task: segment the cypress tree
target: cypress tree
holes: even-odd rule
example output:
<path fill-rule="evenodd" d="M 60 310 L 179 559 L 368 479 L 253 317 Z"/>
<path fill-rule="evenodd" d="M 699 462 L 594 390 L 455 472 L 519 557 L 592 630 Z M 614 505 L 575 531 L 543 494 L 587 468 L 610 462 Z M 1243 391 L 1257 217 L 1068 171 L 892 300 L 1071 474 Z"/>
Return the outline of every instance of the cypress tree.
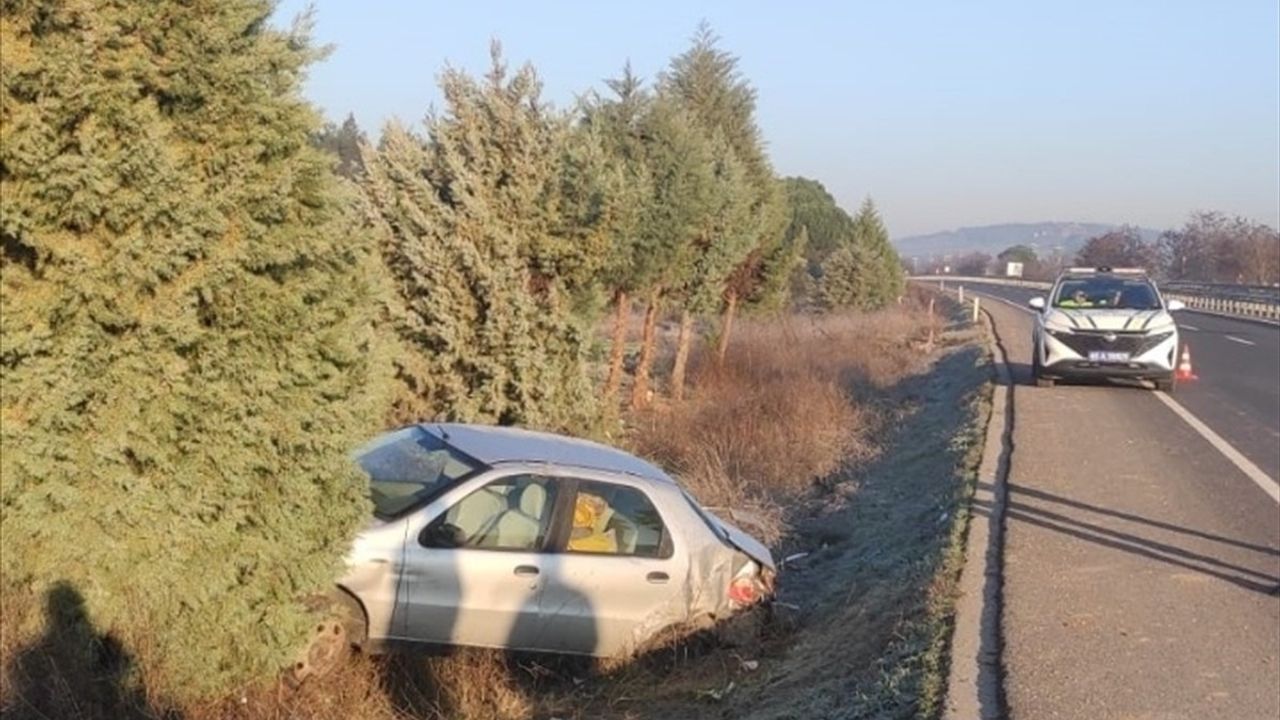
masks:
<path fill-rule="evenodd" d="M 830 253 L 823 262 L 821 278 L 818 287 L 818 300 L 822 308 L 829 310 L 858 307 L 862 305 L 867 293 L 860 274 L 860 269 L 865 267 L 864 258 L 857 248 L 850 245 L 845 245 Z"/>
<path fill-rule="evenodd" d="M 717 172 L 731 171 L 716 162 L 732 162 L 721 148 L 717 149 L 682 107 L 668 98 L 660 98 L 649 108 L 643 124 L 645 162 L 652 194 L 643 217 L 638 242 L 642 250 L 634 255 L 634 272 L 642 279 L 647 293 L 643 336 L 631 401 L 632 407 L 641 407 L 648 402 L 649 380 L 654 353 L 656 319 L 664 300 L 673 297 L 685 300 L 691 278 L 697 274 L 697 262 L 707 253 L 698 243 L 708 239 L 717 203 L 724 202 L 723 195 L 718 201 Z"/>
<path fill-rule="evenodd" d="M 823 185 L 818 181 L 801 177 L 789 177 L 782 180 L 787 201 L 789 216 L 788 237 L 794 237 L 802 227 L 807 228 L 808 240 L 805 253 L 810 274 L 818 277 L 823 260 L 828 255 L 846 244 L 853 231 L 853 219 L 841 208 Z"/>
<path fill-rule="evenodd" d="M 898 257 L 889 242 L 888 234 L 871 198 L 866 198 L 852 222 L 851 231 L 844 245 L 826 257 L 822 265 L 822 276 L 819 283 L 819 303 L 828 309 L 853 307 L 868 310 L 878 309 L 893 301 L 901 294 L 904 282 Z"/>
<path fill-rule="evenodd" d="M 726 285 L 742 257 L 750 251 L 756 239 L 752 213 L 753 193 L 744 167 L 724 138 L 718 135 L 713 137 L 710 146 L 712 168 L 706 206 L 696 209 L 698 220 L 693 229 L 694 235 L 687 240 L 688 249 L 680 283 L 675 292 L 681 308 L 681 317 L 671 382 L 673 397 L 678 400 L 683 398 L 685 370 L 691 345 L 694 316 L 712 313 L 719 309 Z M 726 325 L 720 332 L 727 333 L 729 329 Z"/>
<path fill-rule="evenodd" d="M 583 125 L 596 133 L 603 143 L 609 168 L 608 203 L 610 210 L 604 228 L 611 240 L 601 275 L 601 284 L 611 294 L 615 312 L 608 369 L 604 390 L 605 399 L 614 399 L 621 384 L 629 314 L 634 294 L 648 291 L 654 280 L 655 270 L 661 266 L 652 257 L 668 250 L 670 243 L 643 242 L 642 229 L 654 198 L 653 184 L 646 158 L 644 125 L 653 100 L 627 62 L 620 76 L 605 81 L 613 95 L 605 100 L 591 95 L 583 105 Z"/>
<path fill-rule="evenodd" d="M 363 166 L 361 146 L 367 143 L 367 138 L 358 125 L 353 114 L 349 113 L 346 119 L 339 125 L 328 122 L 314 138 L 315 144 L 335 157 L 334 172 L 347 179 L 356 179 L 363 171 Z"/>
<path fill-rule="evenodd" d="M 0 401 L 0 502 L 4 539 L 0 591 L 8 595 L 69 583 L 81 595 L 94 622 L 172 684 L 156 690 L 186 697 L 216 692 L 284 666 L 305 637 L 311 621 L 297 601 L 331 586 L 352 535 L 368 514 L 364 479 L 345 454 L 377 427 L 380 397 L 371 369 L 371 312 L 376 288 L 370 250 L 353 227 L 327 158 L 309 142 L 320 118 L 300 97 L 301 74 L 319 54 L 308 42 L 306 21 L 283 33 L 267 24 L 274 4 L 265 0 L 184 3 L 4 3 L 0 34 L 6 60 L 0 90 L 0 209 L 3 397 Z"/>
<path fill-rule="evenodd" d="M 737 57 L 718 47 L 718 39 L 704 21 L 699 27 L 689 49 L 672 60 L 669 68 L 660 79 L 661 92 L 682 102 L 706 134 L 722 138 L 742 165 L 750 193 L 749 209 L 753 231 L 752 242 L 742 247 L 727 239 L 737 252 L 731 272 L 727 273 L 719 289 L 724 310 L 718 352 L 722 358 L 730 336 L 734 314 L 740 301 L 766 302 L 769 298 L 759 289 L 774 282 L 765 275 L 769 269 L 789 276 L 790 268 L 783 268 L 780 259 L 794 256 L 790 251 L 780 249 L 786 224 L 785 208 L 754 117 L 756 96 L 755 90 L 739 71 Z"/>
<path fill-rule="evenodd" d="M 898 255 L 891 245 L 888 232 L 871 198 L 867 196 L 854 219 L 852 242 L 859 250 L 863 267 L 859 273 L 862 278 L 863 294 L 859 304 L 864 308 L 875 309 L 894 301 L 902 294 L 905 282 Z"/>
<path fill-rule="evenodd" d="M 540 81 L 530 65 L 509 75 L 495 43 L 492 69 L 481 82 L 454 68 L 444 71 L 441 82 L 446 112 L 430 117 L 425 139 L 394 123 L 386 128 L 378 151 L 366 151 L 366 186 L 373 210 L 387 239 L 383 254 L 396 288 L 391 315 L 402 353 L 397 360 L 402 414 L 582 431 L 595 423 L 596 409 L 583 366 L 586 332 L 572 313 L 573 297 L 591 286 L 607 251 L 604 237 L 565 218 L 590 216 L 591 197 L 565 195 L 565 166 L 584 161 L 591 149 L 566 150 L 567 122 L 540 101 Z"/>

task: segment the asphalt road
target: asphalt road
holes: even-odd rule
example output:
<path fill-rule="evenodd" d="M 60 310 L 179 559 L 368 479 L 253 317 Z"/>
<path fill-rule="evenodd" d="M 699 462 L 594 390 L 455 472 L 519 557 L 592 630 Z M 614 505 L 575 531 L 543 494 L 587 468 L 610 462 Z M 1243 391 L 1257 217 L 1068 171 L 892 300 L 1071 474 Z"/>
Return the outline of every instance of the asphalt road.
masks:
<path fill-rule="evenodd" d="M 1030 314 L 993 301 L 989 307 L 1015 374 L 1013 436 L 1003 554 L 1002 656 L 1007 707 L 1012 720 L 1068 719 L 1197 720 L 1212 718 L 1275 720 L 1280 709 L 1280 505 L 1203 436 L 1147 389 L 1081 384 L 1039 389 L 1030 384 Z M 1269 328 L 1186 315 L 1193 352 L 1202 381 L 1178 390 L 1177 398 L 1270 473 L 1276 472 L 1275 435 L 1279 421 L 1276 336 Z M 1256 342 L 1250 345 L 1224 339 L 1227 333 Z M 1261 434 L 1241 426 L 1259 423 Z M 1230 370 L 1236 380 L 1216 379 Z"/>
<path fill-rule="evenodd" d="M 1273 480 L 1280 479 L 1280 327 L 1189 311 L 1174 314 L 1184 342 L 1190 349 L 1197 380 L 1180 384 L 1174 394 L 1176 401 L 1229 442 Z M 991 285 L 968 285 L 965 291 L 1007 299 L 1025 308 L 1027 300 L 1044 291 Z M 1029 352 L 1020 360 L 1029 362 Z"/>

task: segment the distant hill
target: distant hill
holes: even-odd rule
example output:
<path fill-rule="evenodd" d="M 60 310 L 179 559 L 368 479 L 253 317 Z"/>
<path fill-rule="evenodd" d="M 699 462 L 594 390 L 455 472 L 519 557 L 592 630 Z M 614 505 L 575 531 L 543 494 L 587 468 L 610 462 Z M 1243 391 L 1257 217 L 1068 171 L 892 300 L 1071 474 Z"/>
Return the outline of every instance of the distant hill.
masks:
<path fill-rule="evenodd" d="M 959 256 L 974 252 L 982 252 L 994 256 L 1010 246 L 1021 244 L 1030 246 L 1042 257 L 1052 256 L 1055 250 L 1065 255 L 1072 255 L 1090 238 L 1104 233 L 1119 226 L 1110 224 L 1063 222 L 1003 224 L 962 228 L 924 235 L 917 235 L 896 239 L 893 244 L 904 259 L 915 257 L 922 259 L 937 256 Z M 1145 240 L 1154 241 L 1161 231 L 1144 228 L 1138 228 Z"/>

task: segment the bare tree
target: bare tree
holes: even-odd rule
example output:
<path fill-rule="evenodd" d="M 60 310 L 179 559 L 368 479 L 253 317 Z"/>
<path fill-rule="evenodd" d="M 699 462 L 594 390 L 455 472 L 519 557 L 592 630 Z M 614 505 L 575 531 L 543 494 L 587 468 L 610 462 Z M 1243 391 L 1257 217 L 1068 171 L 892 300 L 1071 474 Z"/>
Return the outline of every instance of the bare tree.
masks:
<path fill-rule="evenodd" d="M 1097 267 L 1139 267 L 1155 270 L 1158 266 L 1159 254 L 1155 244 L 1145 242 L 1137 228 L 1130 225 L 1125 225 L 1088 240 L 1076 256 L 1077 265 Z"/>

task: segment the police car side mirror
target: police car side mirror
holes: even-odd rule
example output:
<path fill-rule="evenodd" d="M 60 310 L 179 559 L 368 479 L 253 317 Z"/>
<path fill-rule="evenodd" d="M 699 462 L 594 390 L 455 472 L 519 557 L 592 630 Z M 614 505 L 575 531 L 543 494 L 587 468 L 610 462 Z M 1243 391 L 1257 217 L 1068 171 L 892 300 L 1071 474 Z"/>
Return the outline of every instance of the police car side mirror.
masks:
<path fill-rule="evenodd" d="M 1045 298 L 1038 296 L 1030 299 L 1028 302 L 1029 307 L 1038 310 L 1043 310 L 1045 307 Z"/>
<path fill-rule="evenodd" d="M 1166 302 L 1167 310 L 1171 312 L 1184 310 L 1186 306 L 1183 301 L 1173 299 Z"/>

